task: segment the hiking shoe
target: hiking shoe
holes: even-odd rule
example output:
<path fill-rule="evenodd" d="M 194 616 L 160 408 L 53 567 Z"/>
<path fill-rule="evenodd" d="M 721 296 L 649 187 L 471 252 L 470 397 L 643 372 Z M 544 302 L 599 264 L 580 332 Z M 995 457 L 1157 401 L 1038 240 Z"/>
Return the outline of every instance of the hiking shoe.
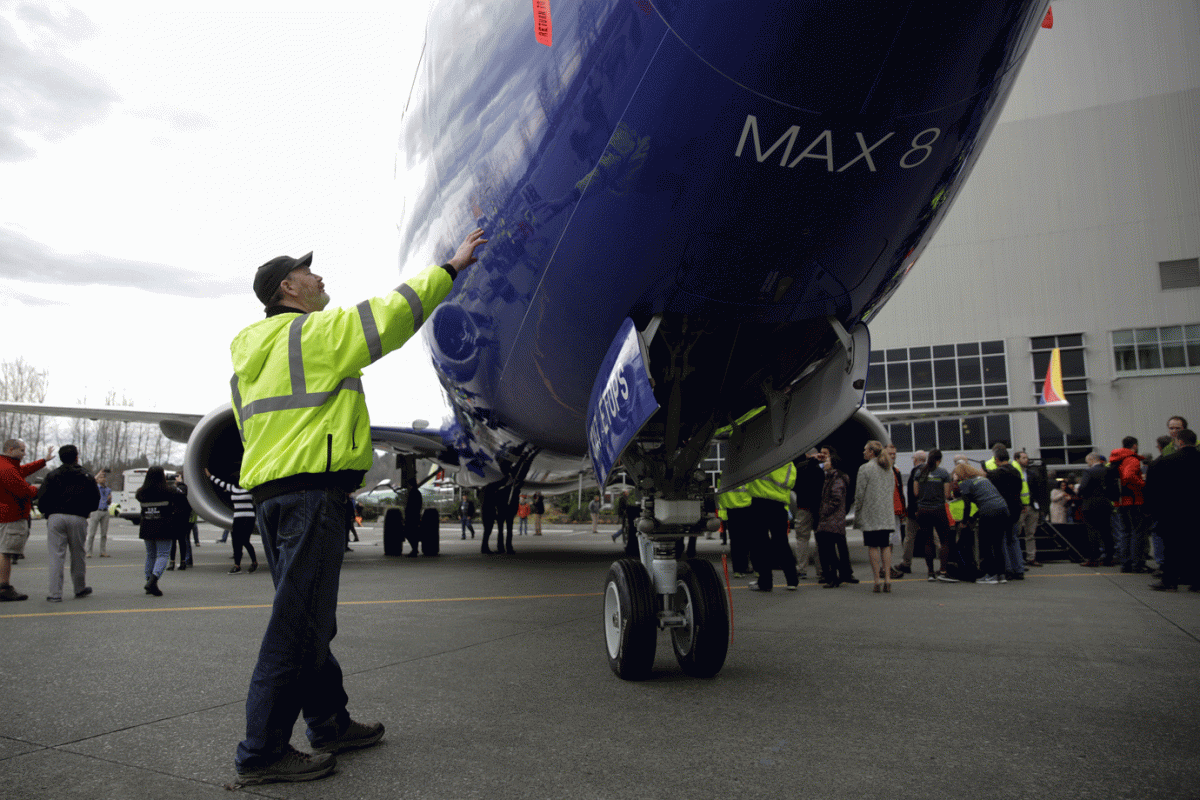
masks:
<path fill-rule="evenodd" d="M 333 753 L 311 754 L 303 753 L 288 745 L 282 756 L 274 762 L 264 767 L 237 773 L 238 781 L 241 785 L 253 785 L 277 782 L 296 782 L 314 780 L 324 777 L 332 773 L 336 765 L 336 757 Z"/>
<path fill-rule="evenodd" d="M 14 587 L 9 584 L 0 585 L 0 601 L 22 601 L 28 599 L 28 595 L 18 592 Z"/>
<path fill-rule="evenodd" d="M 333 754 L 345 751 L 366 748 L 374 745 L 382 739 L 385 731 L 383 724 L 378 722 L 367 724 L 356 722 L 352 720 L 346 731 L 332 741 L 312 745 L 315 752 Z"/>

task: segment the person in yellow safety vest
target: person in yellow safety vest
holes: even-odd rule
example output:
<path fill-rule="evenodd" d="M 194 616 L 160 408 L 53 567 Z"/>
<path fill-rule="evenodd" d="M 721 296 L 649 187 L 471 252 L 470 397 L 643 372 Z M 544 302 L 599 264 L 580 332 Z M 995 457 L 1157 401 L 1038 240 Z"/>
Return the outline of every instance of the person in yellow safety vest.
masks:
<path fill-rule="evenodd" d="M 983 468 L 985 472 L 989 472 L 997 468 L 998 464 L 996 456 L 998 449 L 1003 448 L 1007 451 L 1007 446 L 1002 442 L 995 442 L 992 447 L 993 456 L 985 462 Z"/>
<path fill-rule="evenodd" d="M 750 509 L 752 498 L 745 485 L 728 489 L 723 488 L 724 476 L 718 486 L 716 498 L 720 510 L 725 512 L 726 528 L 735 578 L 740 577 L 749 572 L 749 535 L 751 527 Z"/>
<path fill-rule="evenodd" d="M 771 591 L 773 587 L 772 570 L 777 567 L 783 571 L 788 591 L 797 590 L 799 581 L 794 554 L 788 542 L 787 508 L 796 479 L 797 471 L 794 463 L 789 462 L 765 476 L 747 484 L 746 488 L 753 500 L 750 507 L 751 519 L 750 547 L 751 561 L 758 575 L 757 581 L 749 583 L 749 589 L 757 591 Z"/>
<path fill-rule="evenodd" d="M 402 346 L 449 293 L 456 275 L 476 261 L 474 249 L 486 243 L 480 228 L 469 234 L 446 265 L 431 266 L 384 296 L 365 300 L 353 308 L 324 310 L 329 301 L 321 277 L 311 272 L 312 253 L 298 259 L 280 255 L 257 269 L 253 291 L 265 307 L 266 318 L 247 326 L 232 341 L 232 405 L 244 448 L 240 484 L 254 496 L 258 526 L 275 586 L 273 606 L 249 688 L 246 709 L 246 738 L 238 745 L 235 761 L 239 785 L 310 780 L 332 773 L 338 752 L 372 746 L 383 738 L 383 724 L 353 722 L 348 712 L 341 668 L 329 648 L 335 634 L 338 580 L 344 553 L 344 538 L 354 509 L 348 492 L 358 488 L 373 460 L 370 424 L 361 381 L 361 369 Z M 299 712 L 303 711 L 313 755 L 300 753 L 288 743 Z"/>
<path fill-rule="evenodd" d="M 1038 509 L 1032 501 L 1028 471 L 1029 457 L 1025 451 L 1018 451 L 1013 464 L 1022 477 L 1021 498 L 1022 509 L 1017 523 L 1019 538 L 1023 539 L 1025 544 L 1024 557 L 1026 566 L 1040 567 L 1044 565 L 1036 559 L 1036 545 L 1035 541 L 1039 518 Z"/>

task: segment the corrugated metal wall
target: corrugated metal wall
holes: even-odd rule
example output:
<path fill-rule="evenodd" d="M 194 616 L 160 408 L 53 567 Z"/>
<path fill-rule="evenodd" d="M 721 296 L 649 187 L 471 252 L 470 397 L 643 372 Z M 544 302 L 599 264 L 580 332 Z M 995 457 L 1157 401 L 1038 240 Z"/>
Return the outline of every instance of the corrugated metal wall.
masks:
<path fill-rule="evenodd" d="M 1028 339 L 1032 336 L 1084 332 L 1094 433 L 1097 449 L 1108 451 L 1125 435 L 1137 435 L 1148 453 L 1170 414 L 1183 413 L 1194 429 L 1200 425 L 1200 374 L 1115 379 L 1108 333 L 1113 329 L 1200 323 L 1200 288 L 1161 290 L 1158 262 L 1200 256 L 1200 1 L 1067 0 L 1053 3 L 1055 27 L 1040 32 L 1002 118 L 974 172 L 927 252 L 871 326 L 873 349 L 1003 338 L 1008 345 L 1011 400 L 1028 402 L 1033 378 Z M 1014 444 L 1036 450 L 1037 430 L 1032 414 L 1013 416 Z"/>

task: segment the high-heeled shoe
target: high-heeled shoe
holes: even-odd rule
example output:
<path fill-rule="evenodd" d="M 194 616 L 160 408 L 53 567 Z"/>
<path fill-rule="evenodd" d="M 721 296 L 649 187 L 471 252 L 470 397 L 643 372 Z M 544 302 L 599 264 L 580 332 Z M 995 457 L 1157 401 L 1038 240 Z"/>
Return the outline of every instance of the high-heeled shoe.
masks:
<path fill-rule="evenodd" d="M 886 593 L 891 593 L 891 583 L 889 582 L 890 583 L 885 583 L 883 586 L 883 592 Z"/>

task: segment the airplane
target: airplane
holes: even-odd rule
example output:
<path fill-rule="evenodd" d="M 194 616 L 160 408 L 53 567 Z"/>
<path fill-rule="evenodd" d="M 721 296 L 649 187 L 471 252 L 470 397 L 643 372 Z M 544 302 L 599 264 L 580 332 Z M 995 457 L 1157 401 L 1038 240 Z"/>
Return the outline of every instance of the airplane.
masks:
<path fill-rule="evenodd" d="M 406 104 L 396 169 L 419 182 L 402 200 L 400 266 L 403 275 L 453 251 L 463 232 L 481 226 L 490 240 L 479 260 L 424 322 L 423 340 L 451 409 L 441 426 L 373 426 L 375 447 L 395 453 L 407 480 L 421 460 L 435 463 L 466 486 L 549 491 L 575 485 L 583 472 L 603 486 L 618 465 L 632 477 L 642 497 L 634 557 L 615 561 L 605 580 L 603 623 L 610 667 L 623 680 L 650 675 L 659 631 L 669 631 L 679 665 L 689 676 L 712 677 L 726 662 L 730 630 L 727 591 L 710 561 L 676 559 L 676 544 L 713 524 L 704 507 L 712 492 L 700 467 L 718 430 L 730 425 L 723 480 L 732 487 L 758 477 L 823 441 L 887 439 L 880 421 L 862 407 L 871 343 L 867 326 L 909 273 L 955 200 L 997 120 L 1048 6 L 1048 0 L 883 3 L 788 0 L 603 0 L 575 3 L 440 1 L 430 9 L 421 59 Z M 242 453 L 231 407 L 223 406 L 200 418 L 175 415 L 163 429 L 175 438 L 188 428 L 185 474 L 234 474 Z M 227 526 L 230 508 L 206 482 L 192 480 L 191 501 L 205 519 Z"/>

